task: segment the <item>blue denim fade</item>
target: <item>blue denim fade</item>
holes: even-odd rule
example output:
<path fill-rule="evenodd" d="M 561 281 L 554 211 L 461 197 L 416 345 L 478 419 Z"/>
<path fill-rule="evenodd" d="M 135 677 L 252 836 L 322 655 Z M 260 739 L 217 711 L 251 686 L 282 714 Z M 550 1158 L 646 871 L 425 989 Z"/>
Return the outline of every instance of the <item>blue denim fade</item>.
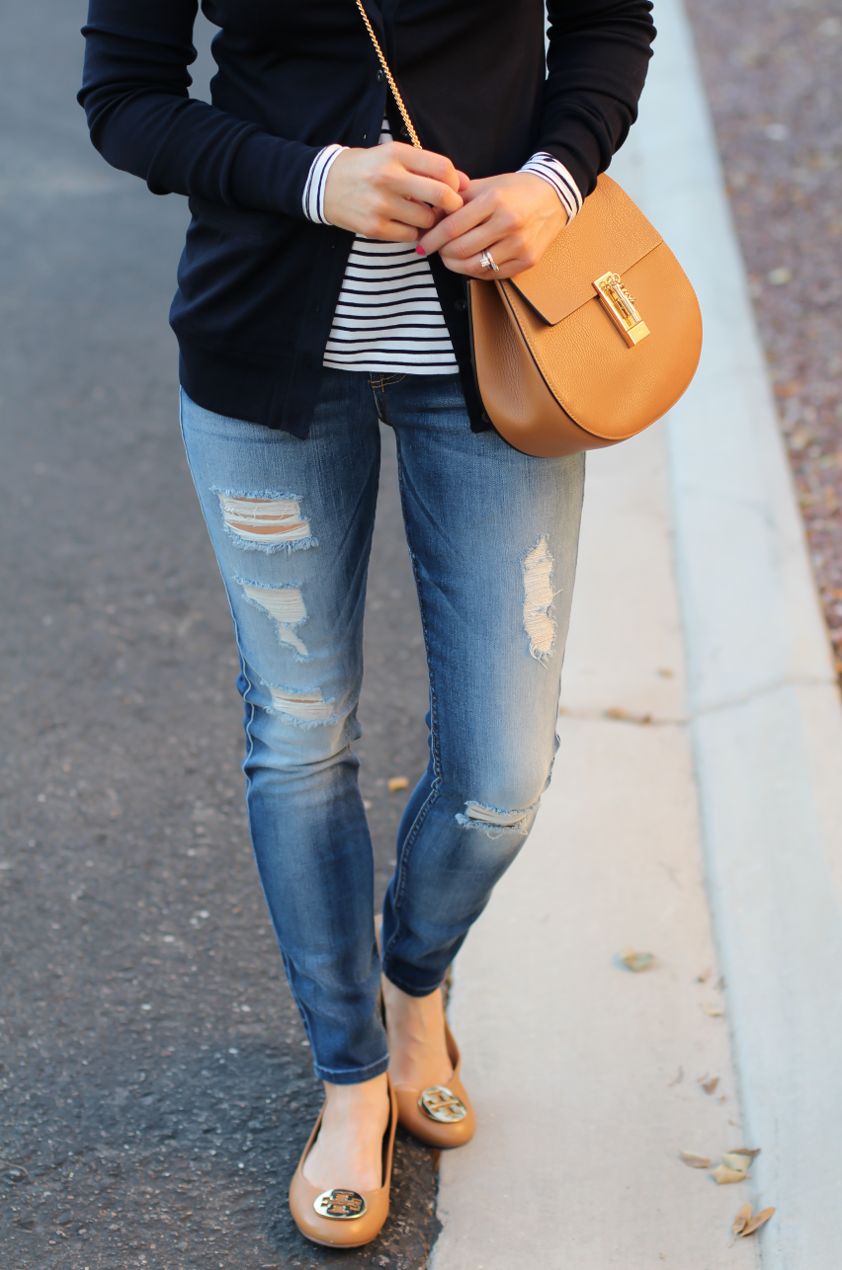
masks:
<path fill-rule="evenodd" d="M 245 704 L 247 807 L 256 863 L 289 982 L 313 1051 L 317 1076 L 335 1083 L 356 1083 L 385 1072 L 389 1059 L 378 1007 L 380 965 L 374 937 L 374 867 L 370 835 L 358 784 L 357 711 L 363 672 L 362 641 L 365 592 L 379 478 L 381 418 L 395 433 L 404 524 L 418 593 L 430 681 L 429 765 L 406 805 L 399 829 L 395 870 L 384 902 L 382 969 L 390 980 L 410 995 L 425 996 L 439 987 L 456 952 L 531 829 L 554 760 L 560 677 L 573 588 L 584 481 L 584 456 L 533 459 L 511 448 L 494 432 L 471 433 L 458 376 L 388 376 L 329 370 L 308 439 L 212 413 L 181 394 L 181 423 L 188 459 L 229 600 L 240 657 L 238 685 Z"/>

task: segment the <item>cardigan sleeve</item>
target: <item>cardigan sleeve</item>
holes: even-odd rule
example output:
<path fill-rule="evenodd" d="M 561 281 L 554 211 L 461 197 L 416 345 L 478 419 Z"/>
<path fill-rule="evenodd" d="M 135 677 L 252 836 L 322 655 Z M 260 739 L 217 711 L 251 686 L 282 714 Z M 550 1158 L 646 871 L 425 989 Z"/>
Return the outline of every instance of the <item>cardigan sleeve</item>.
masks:
<path fill-rule="evenodd" d="M 192 38 L 198 0 L 90 0 L 87 23 L 82 32 L 86 39 L 83 84 L 77 98 L 85 110 L 93 144 L 111 165 L 143 178 L 154 194 L 180 193 L 239 208 L 281 212 L 303 220 L 303 196 L 309 172 L 321 148 L 280 138 L 223 110 L 189 96 L 191 77 L 187 69 L 197 57 Z"/>
<path fill-rule="evenodd" d="M 622 146 L 637 115 L 637 104 L 643 88 L 655 32 L 649 0 L 548 0 L 549 38 L 545 92 L 538 149 L 561 161 L 584 196 L 595 188 L 597 176 L 607 168 L 614 153 Z"/>

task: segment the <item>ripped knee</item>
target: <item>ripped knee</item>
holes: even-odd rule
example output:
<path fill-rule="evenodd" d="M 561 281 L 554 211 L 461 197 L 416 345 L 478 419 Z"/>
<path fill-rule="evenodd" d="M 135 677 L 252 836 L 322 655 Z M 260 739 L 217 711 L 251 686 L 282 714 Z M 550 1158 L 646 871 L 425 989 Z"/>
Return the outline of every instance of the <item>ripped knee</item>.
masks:
<path fill-rule="evenodd" d="M 540 799 L 527 808 L 507 810 L 472 801 L 465 802 L 466 812 L 457 813 L 455 819 L 463 827 L 487 832 L 488 836 L 495 837 L 507 832 L 525 836 L 529 833 L 532 821 L 539 805 Z"/>
<path fill-rule="evenodd" d="M 312 691 L 300 691 L 269 685 L 273 711 L 299 726 L 310 727 L 335 723 L 337 718 L 334 708 L 334 702 L 325 699 L 321 691 L 317 689 Z"/>

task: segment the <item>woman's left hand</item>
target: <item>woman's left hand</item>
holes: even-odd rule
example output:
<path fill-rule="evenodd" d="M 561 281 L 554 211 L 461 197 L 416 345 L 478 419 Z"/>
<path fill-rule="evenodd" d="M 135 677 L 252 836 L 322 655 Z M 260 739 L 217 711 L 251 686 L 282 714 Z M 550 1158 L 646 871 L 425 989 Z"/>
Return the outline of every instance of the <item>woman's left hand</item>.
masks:
<path fill-rule="evenodd" d="M 568 215 L 553 187 L 540 177 L 528 172 L 519 172 L 471 181 L 466 190 L 460 191 L 465 206 L 442 218 L 438 224 L 420 238 L 418 245 L 419 254 L 428 255 L 438 251 L 445 265 L 454 272 L 486 279 L 511 277 L 537 264 L 546 249 L 567 223 Z M 479 256 L 486 250 L 490 252 L 499 273 L 483 267 Z"/>

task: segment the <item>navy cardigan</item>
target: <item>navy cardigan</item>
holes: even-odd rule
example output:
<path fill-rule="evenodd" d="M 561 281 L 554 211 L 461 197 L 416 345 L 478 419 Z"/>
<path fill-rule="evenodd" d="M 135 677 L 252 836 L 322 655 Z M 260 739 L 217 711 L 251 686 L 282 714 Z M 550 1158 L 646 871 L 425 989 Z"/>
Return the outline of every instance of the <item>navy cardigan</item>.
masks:
<path fill-rule="evenodd" d="M 303 216 L 302 196 L 309 169 L 321 146 L 335 142 L 357 147 L 376 144 L 385 107 L 396 137 L 405 136 L 354 0 L 202 0 L 203 12 L 220 30 L 212 44 L 216 64 L 211 105 L 188 96 L 197 0 L 89 0 L 82 102 L 94 144 L 110 164 L 144 178 L 152 192 L 188 195 L 192 214 L 170 319 L 179 341 L 181 382 L 190 397 L 209 410 L 306 436 L 321 383 L 322 358 L 353 237 L 349 231 L 313 224 Z M 654 34 L 649 0 L 548 0 L 550 51 L 545 65 L 543 0 L 380 0 L 364 0 L 425 148 L 444 154 L 473 178 L 516 170 L 536 151 L 548 151 L 566 166 L 585 195 L 590 192 L 634 122 Z M 466 392 L 473 428 L 487 427 L 472 380 L 464 281 L 433 256 L 430 261 Z"/>

